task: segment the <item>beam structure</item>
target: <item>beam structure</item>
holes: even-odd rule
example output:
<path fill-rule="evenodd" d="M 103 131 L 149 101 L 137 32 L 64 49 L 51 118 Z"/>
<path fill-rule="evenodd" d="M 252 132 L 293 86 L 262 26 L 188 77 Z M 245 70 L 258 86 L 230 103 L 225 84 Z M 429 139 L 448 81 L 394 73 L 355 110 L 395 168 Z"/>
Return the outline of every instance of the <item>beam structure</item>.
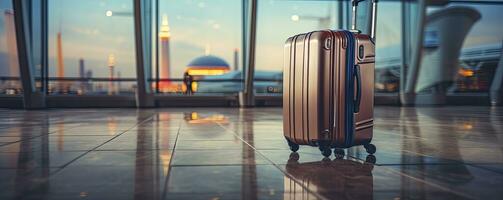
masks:
<path fill-rule="evenodd" d="M 502 51 L 494 76 L 490 89 L 490 97 L 491 105 L 494 106 L 502 106 L 503 104 L 503 44 L 502 46 Z"/>
<path fill-rule="evenodd" d="M 243 49 L 246 53 L 244 58 L 245 64 L 244 62 L 243 68 L 245 76 L 244 91 L 239 93 L 239 103 L 240 107 L 255 107 L 254 92 L 254 85 L 255 59 L 256 38 L 257 0 L 243 0 L 244 8 L 243 12 L 245 13 L 243 23 L 243 30 L 246 34 L 243 35 L 248 36 L 242 39 L 246 41 L 243 44 Z"/>
<path fill-rule="evenodd" d="M 402 105 L 407 106 L 411 106 L 415 104 L 415 100 L 416 96 L 415 90 L 417 82 L 417 77 L 419 72 L 419 68 L 421 64 L 424 34 L 427 3 L 427 0 L 418 0 L 417 4 L 417 21 L 415 30 L 415 34 L 411 42 L 407 41 L 403 43 L 405 49 L 409 48 L 408 43 L 413 45 L 411 50 L 410 61 L 406 60 L 404 61 L 408 63 L 406 70 L 402 67 L 401 80 L 404 81 L 400 83 L 401 85 L 400 97 Z M 402 15 L 411 15 L 411 12 L 407 13 L 403 13 Z M 411 11 L 410 8 L 402 11 Z"/>
<path fill-rule="evenodd" d="M 37 89 L 35 85 L 35 69 L 32 51 L 32 40 L 31 36 L 35 34 L 30 30 L 32 21 L 31 18 L 32 6 L 33 0 L 12 0 L 14 11 L 14 17 L 16 33 L 16 40 L 21 82 L 23 90 L 23 104 L 25 109 L 36 109 L 45 108 L 45 94 Z M 46 3 L 46 1 L 42 1 L 42 3 Z"/>
<path fill-rule="evenodd" d="M 136 68 L 137 80 L 136 103 L 138 108 L 147 108 L 155 106 L 154 96 L 151 90 L 150 85 L 148 81 L 151 74 L 150 72 L 152 68 L 152 36 L 151 31 L 152 21 L 152 9 L 153 5 L 151 0 L 133 0 L 134 5 L 134 26 L 135 34 Z"/>

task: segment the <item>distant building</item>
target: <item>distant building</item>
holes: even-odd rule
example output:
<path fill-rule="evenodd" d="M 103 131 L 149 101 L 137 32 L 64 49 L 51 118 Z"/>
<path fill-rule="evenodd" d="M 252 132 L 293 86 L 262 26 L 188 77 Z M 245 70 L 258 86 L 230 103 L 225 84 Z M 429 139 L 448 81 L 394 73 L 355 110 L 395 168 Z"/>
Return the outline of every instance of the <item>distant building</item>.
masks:
<path fill-rule="evenodd" d="M 62 36 L 61 32 L 58 32 L 57 35 L 57 77 L 59 78 L 63 78 L 65 77 L 64 64 L 63 58 L 62 41 Z M 63 81 L 59 81 L 58 84 L 57 91 L 59 92 L 63 92 L 65 89 L 66 91 L 66 85 Z"/>
<path fill-rule="evenodd" d="M 7 77 L 8 76 L 13 77 L 19 77 L 19 62 L 18 64 L 16 37 L 14 18 L 14 14 L 12 10 L 5 10 L 4 13 L 5 38 L 5 44 L 7 45 L 8 63 L 9 64 Z"/>
<path fill-rule="evenodd" d="M 84 79 L 86 75 L 85 72 L 85 62 L 83 58 L 80 58 L 79 61 L 79 78 Z"/>
<path fill-rule="evenodd" d="M 230 67 L 228 63 L 226 61 L 219 57 L 211 55 L 206 55 L 197 58 L 193 60 L 187 65 L 186 72 L 187 72 L 191 75 L 196 77 L 205 76 L 217 75 L 221 75 L 230 71 Z"/>
<path fill-rule="evenodd" d="M 84 81 L 82 80 L 86 78 L 85 69 L 85 62 L 83 58 L 80 58 L 79 61 L 79 78 L 81 79 L 80 83 L 80 87 L 79 92 L 81 94 L 85 93 L 85 91 L 87 87 L 87 81 Z"/>
<path fill-rule="evenodd" d="M 85 79 L 86 77 L 88 80 L 92 78 L 93 78 L 93 71 L 91 70 L 87 70 L 86 73 Z M 88 81 L 86 84 L 86 90 L 88 91 L 92 91 L 93 89 L 93 85 Z"/>
<path fill-rule="evenodd" d="M 93 77 L 93 71 L 91 70 L 87 70 L 86 74 L 86 78 L 90 79 L 91 78 Z"/>
<path fill-rule="evenodd" d="M 115 93 L 115 89 L 114 87 L 115 85 L 113 79 L 114 81 L 114 76 L 115 60 L 115 56 L 112 54 L 111 53 L 108 57 L 108 61 L 109 75 L 108 94 L 109 95 L 113 95 Z"/>
<path fill-rule="evenodd" d="M 235 48 L 233 53 L 234 55 L 233 54 L 234 58 L 234 64 L 233 68 L 235 68 L 232 70 L 237 71 L 239 70 L 239 49 L 237 48 Z"/>
<path fill-rule="evenodd" d="M 162 79 L 169 79 L 171 75 L 170 62 L 170 29 L 168 21 L 168 16 L 164 15 L 162 19 L 162 21 L 161 28 L 159 33 L 160 47 L 160 53 L 159 74 L 159 78 Z M 172 84 L 170 81 L 160 81 L 159 84 L 159 90 L 162 92 L 166 92 L 170 91 L 177 90 L 177 86 Z"/>
<path fill-rule="evenodd" d="M 118 83 L 117 81 L 117 85 L 116 92 L 119 93 L 120 93 L 122 85 L 121 87 L 121 80 L 120 82 L 121 77 L 121 73 L 119 70 L 117 73 L 117 79 L 119 79 Z"/>

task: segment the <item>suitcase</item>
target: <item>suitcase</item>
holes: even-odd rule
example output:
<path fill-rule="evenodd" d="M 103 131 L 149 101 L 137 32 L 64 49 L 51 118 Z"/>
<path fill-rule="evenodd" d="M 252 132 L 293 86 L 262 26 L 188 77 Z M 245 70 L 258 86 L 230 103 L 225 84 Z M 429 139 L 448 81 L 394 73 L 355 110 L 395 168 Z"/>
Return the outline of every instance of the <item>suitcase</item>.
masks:
<path fill-rule="evenodd" d="M 289 178 L 285 178 L 285 190 L 284 199 L 319 199 L 317 198 L 310 198 L 306 195 L 307 191 L 303 190 L 306 186 L 310 189 L 315 191 L 326 199 L 373 199 L 373 176 L 372 172 L 374 168 L 373 163 L 359 161 L 355 159 L 341 159 L 327 160 L 312 162 L 299 163 L 297 158 L 291 156 L 285 167 L 286 172 L 291 175 L 294 179 Z"/>
<path fill-rule="evenodd" d="M 347 148 L 358 145 L 363 145 L 369 154 L 375 153 L 376 147 L 370 143 L 372 139 L 373 131 L 374 72 L 375 54 L 375 45 L 374 41 L 377 0 L 372 1 L 372 20 L 371 35 L 362 34 L 355 30 L 356 18 L 356 9 L 360 0 L 353 0 L 353 30 L 320 30 L 294 36 L 287 39 L 284 49 L 283 110 L 283 121 L 284 135 L 292 151 L 297 151 L 300 145 L 318 146 L 323 155 L 327 157 L 331 155 L 331 148 L 335 148 L 335 156 L 344 156 L 343 148 Z"/>

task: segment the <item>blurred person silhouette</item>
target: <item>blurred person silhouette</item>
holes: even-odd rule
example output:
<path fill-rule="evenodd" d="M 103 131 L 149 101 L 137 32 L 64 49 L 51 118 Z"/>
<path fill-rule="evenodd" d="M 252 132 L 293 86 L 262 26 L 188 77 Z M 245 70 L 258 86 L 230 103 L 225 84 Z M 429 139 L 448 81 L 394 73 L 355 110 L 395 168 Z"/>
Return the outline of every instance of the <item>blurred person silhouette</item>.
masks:
<path fill-rule="evenodd" d="M 186 89 L 185 94 L 190 95 L 193 93 L 192 86 L 193 79 L 192 75 L 191 75 L 187 72 L 185 72 L 184 75 L 183 80 L 186 87 Z"/>

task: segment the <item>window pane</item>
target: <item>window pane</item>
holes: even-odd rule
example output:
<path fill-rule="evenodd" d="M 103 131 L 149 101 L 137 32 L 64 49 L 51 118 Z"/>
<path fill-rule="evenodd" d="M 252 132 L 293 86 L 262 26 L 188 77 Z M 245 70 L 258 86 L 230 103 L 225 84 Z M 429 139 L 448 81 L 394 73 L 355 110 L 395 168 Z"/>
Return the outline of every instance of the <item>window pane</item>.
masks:
<path fill-rule="evenodd" d="M 204 94 L 208 93 L 229 94 L 236 93 L 242 90 L 240 59 L 241 52 L 240 48 L 242 44 L 241 18 L 242 14 L 241 0 L 214 0 L 210 1 L 159 1 L 158 32 L 158 64 L 152 71 L 152 77 L 162 80 L 151 84 L 159 93 L 182 93 L 187 91 L 187 84 L 191 87 L 195 94 Z"/>
<path fill-rule="evenodd" d="M 480 14 L 480 18 L 473 26 L 464 40 L 459 59 L 460 66 L 457 75 L 457 79 L 453 87 L 455 92 L 488 92 L 491 86 L 500 57 L 503 41 L 503 27 L 500 20 L 503 16 L 502 9 L 503 11 L 503 6 L 499 5 L 483 5 L 473 4 L 467 5 L 459 4 L 455 4 L 452 6 L 462 6 L 471 9 Z"/>
<path fill-rule="evenodd" d="M 379 2 L 377 15 L 376 48 L 376 52 L 375 91 L 378 93 L 396 93 L 399 91 L 400 77 L 400 68 L 402 60 L 402 43 L 401 2 Z"/>
<path fill-rule="evenodd" d="M 31 30 L 31 46 L 32 50 L 31 54 L 32 58 L 32 73 L 35 79 L 35 85 L 37 90 L 42 92 L 46 90 L 44 83 L 45 78 L 45 74 L 44 64 L 46 53 L 47 53 L 43 42 L 47 39 L 43 37 L 45 36 L 43 27 L 45 22 L 43 21 L 43 17 L 45 8 L 43 6 L 45 0 L 32 0 L 31 3 L 32 3 L 31 8 L 32 6 L 31 15 L 31 22 L 30 26 Z"/>
<path fill-rule="evenodd" d="M 18 59 L 14 20 L 14 14 L 12 5 L 11 0 L 0 0 L 0 67 L 0 95 L 18 95 L 22 93 L 22 88 L 21 83 L 19 79 L 20 75 Z"/>
<path fill-rule="evenodd" d="M 423 56 L 420 70 L 418 76 L 418 82 L 416 90 L 421 93 L 487 93 L 491 86 L 500 56 L 501 52 L 503 37 L 503 29 L 499 20 L 503 15 L 501 12 L 503 6 L 472 3 L 466 3 L 460 4 L 452 3 L 444 7 L 433 7 L 428 9 L 428 21 L 424 32 L 425 36 L 423 44 Z"/>
<path fill-rule="evenodd" d="M 110 0 L 106 1 L 98 0 L 49 0 L 49 28 L 48 32 L 49 52 L 49 74 L 50 80 L 48 89 L 50 94 L 101 94 L 106 95 L 133 94 L 136 86 L 136 74 L 133 12 L 132 1 L 118 0 Z"/>
<path fill-rule="evenodd" d="M 338 14 L 339 2 L 333 1 L 286 1 L 264 0 L 258 0 L 257 29 L 255 79 L 254 87 L 258 95 L 273 95 L 282 93 L 283 50 L 286 39 L 297 34 L 323 29 L 336 29 L 338 22 Z"/>

